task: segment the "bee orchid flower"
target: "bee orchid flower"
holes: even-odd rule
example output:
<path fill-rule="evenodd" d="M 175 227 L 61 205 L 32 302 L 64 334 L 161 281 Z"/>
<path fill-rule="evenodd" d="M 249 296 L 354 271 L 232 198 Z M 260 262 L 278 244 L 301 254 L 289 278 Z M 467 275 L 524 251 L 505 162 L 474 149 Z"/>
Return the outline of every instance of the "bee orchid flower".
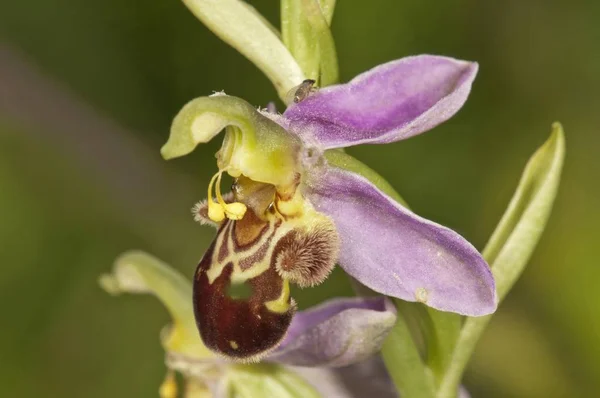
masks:
<path fill-rule="evenodd" d="M 218 227 L 216 238 L 200 262 L 194 278 L 194 310 L 201 337 L 208 348 L 227 357 L 248 361 L 261 359 L 282 342 L 292 322 L 296 306 L 290 295 L 290 283 L 306 288 L 324 281 L 336 263 L 360 283 L 381 294 L 409 301 L 418 301 L 436 309 L 472 316 L 487 315 L 496 309 L 497 303 L 494 281 L 488 265 L 476 249 L 455 231 L 418 216 L 398 202 L 388 184 L 374 172 L 339 149 L 360 144 L 384 144 L 406 139 L 431 129 L 454 115 L 466 101 L 478 68 L 477 64 L 440 56 L 422 55 L 400 59 L 378 66 L 346 83 L 319 89 L 302 87 L 283 114 L 257 109 L 242 99 L 222 94 L 198 98 L 185 105 L 174 121 L 169 139 L 160 152 L 167 159 L 189 154 L 199 143 L 206 143 L 225 129 L 223 145 L 216 155 L 218 171 L 209 184 L 207 200 L 194 208 L 196 219 Z M 222 195 L 220 185 L 223 172 L 229 174 L 235 181 L 231 192 Z"/>

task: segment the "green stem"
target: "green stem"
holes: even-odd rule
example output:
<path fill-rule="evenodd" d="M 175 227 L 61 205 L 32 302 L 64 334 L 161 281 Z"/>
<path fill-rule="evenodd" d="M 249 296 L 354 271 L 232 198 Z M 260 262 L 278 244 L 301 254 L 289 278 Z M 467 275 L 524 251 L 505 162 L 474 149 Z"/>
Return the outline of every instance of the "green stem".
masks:
<path fill-rule="evenodd" d="M 455 348 L 461 331 L 462 321 L 462 316 L 448 312 L 443 312 L 427 307 L 422 310 L 427 313 L 423 316 L 428 320 L 428 324 L 422 328 L 426 333 L 427 359 L 427 363 L 432 372 L 437 383 L 441 382 L 447 369 L 452 361 L 453 353 Z"/>
<path fill-rule="evenodd" d="M 435 396 L 435 390 L 433 380 L 427 368 L 423 362 L 404 317 L 399 312 L 397 321 L 394 327 L 383 344 L 381 352 L 383 359 L 392 380 L 401 396 L 415 398 L 431 398 Z M 397 308 L 401 303 L 397 299 L 396 304 Z"/>
<path fill-rule="evenodd" d="M 475 318 L 467 318 L 467 319 L 461 331 L 451 360 L 438 389 L 436 398 L 451 398 L 456 396 L 460 382 L 461 382 L 463 373 L 472 355 L 482 333 L 491 319 L 491 315 Z"/>

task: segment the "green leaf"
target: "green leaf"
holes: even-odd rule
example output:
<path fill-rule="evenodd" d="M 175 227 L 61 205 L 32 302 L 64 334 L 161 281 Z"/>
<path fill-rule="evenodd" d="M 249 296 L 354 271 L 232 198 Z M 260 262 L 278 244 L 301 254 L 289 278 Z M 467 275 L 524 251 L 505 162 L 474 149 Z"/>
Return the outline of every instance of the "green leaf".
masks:
<path fill-rule="evenodd" d="M 289 398 L 319 398 L 320 394 L 302 378 L 293 372 L 278 365 L 261 363 L 250 366 L 246 365 L 234 365 L 228 370 L 225 382 L 227 386 L 227 392 L 226 396 L 229 398 L 245 398 L 266 397 Z"/>
<path fill-rule="evenodd" d="M 506 295 L 525 267 L 546 225 L 558 189 L 565 151 L 565 141 L 562 126 L 558 123 L 554 123 L 551 137 L 530 159 L 525 169 L 518 187 L 506 211 L 483 252 L 484 257 L 491 264 L 496 282 L 496 287 L 500 300 Z"/>
<path fill-rule="evenodd" d="M 334 3 L 324 2 L 323 6 L 316 0 L 282 0 L 281 5 L 282 37 L 284 44 L 288 47 L 307 77 L 316 81 L 317 85 L 324 86 L 337 82 L 338 74 L 337 56 L 334 41 L 328 25 L 333 14 Z M 328 15 L 323 14 L 325 9 Z"/>
<path fill-rule="evenodd" d="M 220 38 L 241 53 L 257 66 L 273 83 L 280 97 L 284 100 L 288 91 L 305 79 L 304 73 L 292 55 L 281 41 L 271 25 L 251 7 L 239 0 L 183 0 L 185 5 L 212 31 Z"/>
<path fill-rule="evenodd" d="M 542 147 L 538 149 L 528 162 L 516 191 L 506 211 L 483 252 L 484 258 L 491 264 L 496 283 L 497 292 L 500 300 L 504 298 L 522 272 L 539 240 L 548 220 L 558 189 L 565 153 L 565 141 L 562 125 L 554 122 L 551 136 Z M 436 395 L 440 398 L 454 397 L 466 366 L 482 333 L 490 320 L 491 316 L 475 318 L 467 318 L 459 337 L 452 359 Z"/>

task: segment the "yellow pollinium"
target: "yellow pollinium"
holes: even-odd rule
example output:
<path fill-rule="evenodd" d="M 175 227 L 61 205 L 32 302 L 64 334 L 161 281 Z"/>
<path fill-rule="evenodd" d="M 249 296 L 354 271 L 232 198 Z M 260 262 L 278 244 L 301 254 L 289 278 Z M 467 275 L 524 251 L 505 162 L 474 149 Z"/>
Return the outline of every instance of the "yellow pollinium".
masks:
<path fill-rule="evenodd" d="M 221 178 L 223 171 L 221 170 L 213 176 L 209 184 L 208 191 L 208 217 L 215 222 L 222 222 L 226 217 L 233 220 L 238 220 L 242 219 L 246 212 L 247 208 L 244 204 L 239 202 L 225 203 L 220 190 Z M 217 202 L 214 202 L 212 194 L 213 188 L 216 180 L 215 194 L 216 192 Z"/>

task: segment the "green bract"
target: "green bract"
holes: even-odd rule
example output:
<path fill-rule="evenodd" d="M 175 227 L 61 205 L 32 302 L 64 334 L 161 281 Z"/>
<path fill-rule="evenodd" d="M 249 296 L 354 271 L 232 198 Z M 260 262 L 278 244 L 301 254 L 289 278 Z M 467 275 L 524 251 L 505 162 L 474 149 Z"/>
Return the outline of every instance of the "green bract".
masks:
<path fill-rule="evenodd" d="M 329 28 L 333 13 L 335 2 L 330 1 L 304 0 L 282 0 L 281 5 L 282 37 L 283 41 L 299 64 L 307 77 L 316 81 L 318 85 L 324 86 L 336 83 L 338 79 L 338 66 L 334 41 Z"/>
<path fill-rule="evenodd" d="M 542 147 L 538 149 L 528 162 L 516 191 L 506 211 L 483 252 L 484 257 L 490 262 L 496 280 L 499 299 L 504 298 L 523 270 L 538 242 L 544 229 L 557 193 L 565 154 L 565 140 L 562 125 L 554 122 L 551 136 Z M 492 317 L 486 316 L 477 318 L 468 318 L 462 329 L 453 355 L 438 391 L 438 398 L 452 397 L 456 392 L 466 365 L 481 334 Z"/>

